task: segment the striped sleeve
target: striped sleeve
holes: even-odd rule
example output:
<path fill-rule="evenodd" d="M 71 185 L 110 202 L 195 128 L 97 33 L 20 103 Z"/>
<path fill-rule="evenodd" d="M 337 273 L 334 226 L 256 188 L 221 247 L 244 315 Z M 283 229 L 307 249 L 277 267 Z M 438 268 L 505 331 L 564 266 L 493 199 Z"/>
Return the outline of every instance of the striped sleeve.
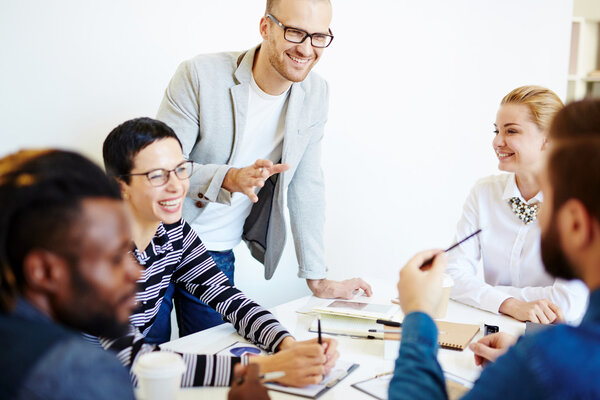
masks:
<path fill-rule="evenodd" d="M 218 355 L 202 355 L 187 353 L 178 353 L 183 357 L 186 367 L 182 380 L 182 387 L 205 386 L 230 386 L 233 378 L 233 371 L 234 365 L 238 363 L 247 364 L 247 357 L 233 357 Z M 145 353 L 161 350 L 159 346 L 150 344 L 144 343 L 144 337 L 138 329 L 130 325 L 130 331 L 128 335 L 115 339 L 110 339 L 100 338 L 99 340 L 103 348 L 115 352 L 117 357 L 128 369 L 134 364 L 138 357 Z M 137 381 L 135 375 L 130 371 L 133 383 L 137 386 Z"/>
<path fill-rule="evenodd" d="M 285 337 L 291 335 L 277 320 L 271 313 L 247 297 L 229 281 L 227 277 L 220 271 L 206 250 L 204 245 L 190 226 L 184 222 L 183 231 L 183 251 L 181 261 L 172 276 L 177 285 L 181 286 L 220 313 L 226 321 L 230 322 L 241 336 L 270 352 L 274 352 Z"/>

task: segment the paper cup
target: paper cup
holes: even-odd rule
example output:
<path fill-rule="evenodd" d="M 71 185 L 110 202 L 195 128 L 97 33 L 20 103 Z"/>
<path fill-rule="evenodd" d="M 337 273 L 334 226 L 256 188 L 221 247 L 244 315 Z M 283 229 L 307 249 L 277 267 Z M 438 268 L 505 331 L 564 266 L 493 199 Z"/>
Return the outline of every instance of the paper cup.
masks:
<path fill-rule="evenodd" d="M 448 303 L 449 302 L 450 294 L 451 289 L 454 284 L 453 279 L 449 275 L 444 273 L 443 277 L 442 292 L 442 298 L 438 307 L 433 316 L 434 319 L 440 318 L 444 318 L 446 316 Z"/>
<path fill-rule="evenodd" d="M 175 353 L 164 351 L 158 351 L 141 355 L 133 366 L 133 372 L 137 377 L 139 388 L 139 398 L 146 400 L 176 400 L 185 368 L 185 363 L 180 355 Z"/>

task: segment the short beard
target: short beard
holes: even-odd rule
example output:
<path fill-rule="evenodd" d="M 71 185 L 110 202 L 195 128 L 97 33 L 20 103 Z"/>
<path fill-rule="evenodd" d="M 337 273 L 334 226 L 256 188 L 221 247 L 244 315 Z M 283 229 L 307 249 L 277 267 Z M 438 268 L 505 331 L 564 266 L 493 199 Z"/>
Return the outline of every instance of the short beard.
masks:
<path fill-rule="evenodd" d="M 560 239 L 556 225 L 555 218 L 552 218 L 549 226 L 546 232 L 541 234 L 541 255 L 546 271 L 553 276 L 557 278 L 561 278 L 567 280 L 578 279 L 580 278 L 570 262 L 567 259 L 561 248 Z"/>
<path fill-rule="evenodd" d="M 69 327 L 91 335 L 113 339 L 121 337 L 127 334 L 129 329 L 129 321 L 121 322 L 117 319 L 114 308 L 105 303 L 101 303 L 101 299 L 96 296 L 94 288 L 83 278 L 75 266 L 71 265 L 71 283 L 73 291 L 73 297 L 75 301 L 65 308 L 56 312 L 57 320 Z"/>

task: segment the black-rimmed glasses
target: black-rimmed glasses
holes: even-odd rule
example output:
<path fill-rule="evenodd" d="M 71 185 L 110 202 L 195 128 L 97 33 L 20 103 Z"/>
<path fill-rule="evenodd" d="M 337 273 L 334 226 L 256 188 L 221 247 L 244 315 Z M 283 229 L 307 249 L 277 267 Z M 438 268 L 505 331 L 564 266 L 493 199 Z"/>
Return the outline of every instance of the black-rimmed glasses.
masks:
<path fill-rule="evenodd" d="M 319 48 L 324 48 L 328 47 L 331 43 L 334 37 L 330 29 L 329 30 L 329 34 L 317 33 L 313 33 L 311 34 L 301 29 L 292 27 L 285 26 L 272 15 L 267 13 L 267 17 L 272 19 L 276 24 L 284 30 L 284 37 L 287 41 L 298 44 L 304 42 L 309 36 L 311 41 L 311 46 Z"/>
<path fill-rule="evenodd" d="M 189 179 L 189 177 L 194 173 L 193 161 L 184 161 L 171 170 L 161 169 L 155 169 L 147 172 L 141 173 L 134 173 L 121 175 L 121 177 L 128 176 L 145 175 L 152 186 L 156 187 L 164 185 L 168 182 L 171 172 L 173 172 L 178 179 L 181 180 Z"/>

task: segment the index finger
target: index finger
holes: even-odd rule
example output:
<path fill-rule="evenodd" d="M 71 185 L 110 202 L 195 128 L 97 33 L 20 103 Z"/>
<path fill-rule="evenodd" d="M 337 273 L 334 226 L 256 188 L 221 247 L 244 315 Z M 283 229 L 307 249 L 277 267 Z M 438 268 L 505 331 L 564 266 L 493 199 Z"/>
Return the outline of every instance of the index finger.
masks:
<path fill-rule="evenodd" d="M 258 381 L 259 379 L 259 365 L 255 363 L 251 363 L 246 366 L 246 370 L 245 377 L 247 380 Z"/>
<path fill-rule="evenodd" d="M 557 305 L 551 302 L 548 302 L 548 307 L 556 314 L 556 318 L 554 322 L 560 323 L 564 323 L 565 322 L 565 318 L 561 308 Z"/>
<path fill-rule="evenodd" d="M 428 250 L 422 251 L 413 256 L 406 264 L 404 268 L 417 269 L 423 264 L 423 262 L 433 257 L 438 254 L 444 251 L 441 249 L 432 249 Z"/>
<path fill-rule="evenodd" d="M 372 296 L 373 292 L 371 285 L 366 282 L 362 279 L 361 278 L 357 278 L 359 283 L 359 288 L 363 290 L 367 297 L 368 295 L 368 297 Z"/>

